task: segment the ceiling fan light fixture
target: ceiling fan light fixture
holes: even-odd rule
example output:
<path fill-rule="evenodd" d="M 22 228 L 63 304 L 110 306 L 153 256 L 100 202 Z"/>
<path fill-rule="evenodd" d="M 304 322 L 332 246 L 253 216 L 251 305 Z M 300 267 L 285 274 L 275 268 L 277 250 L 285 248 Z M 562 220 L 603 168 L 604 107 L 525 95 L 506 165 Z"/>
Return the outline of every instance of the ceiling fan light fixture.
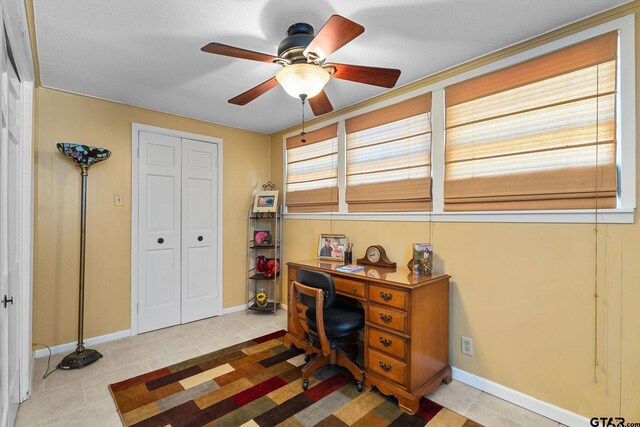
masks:
<path fill-rule="evenodd" d="M 295 98 L 300 98 L 300 95 L 306 95 L 309 99 L 321 92 L 330 79 L 330 73 L 320 66 L 314 64 L 304 63 L 295 63 L 284 67 L 277 72 L 275 77 L 277 81 L 285 90 L 289 95 Z"/>

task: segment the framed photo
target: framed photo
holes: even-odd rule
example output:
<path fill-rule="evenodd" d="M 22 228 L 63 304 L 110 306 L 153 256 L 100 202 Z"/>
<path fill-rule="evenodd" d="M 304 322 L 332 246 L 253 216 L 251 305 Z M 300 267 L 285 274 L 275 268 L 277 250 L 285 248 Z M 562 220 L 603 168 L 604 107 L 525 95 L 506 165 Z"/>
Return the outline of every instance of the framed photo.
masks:
<path fill-rule="evenodd" d="M 320 234 L 317 251 L 318 255 L 318 259 L 325 260 L 338 260 L 342 261 L 344 258 L 344 252 L 346 248 L 347 240 L 347 235 L 341 234 Z"/>
<path fill-rule="evenodd" d="M 413 243 L 413 258 L 410 262 L 413 274 L 420 275 L 426 275 L 430 276 L 432 274 L 433 262 L 433 248 L 431 244 L 427 243 Z"/>
<path fill-rule="evenodd" d="M 254 231 L 254 242 L 255 246 L 268 246 L 273 245 L 273 241 L 272 237 L 271 232 L 267 230 L 265 231 L 256 231 L 258 230 Z"/>
<path fill-rule="evenodd" d="M 255 196 L 253 210 L 253 212 L 276 212 L 277 208 L 278 196 L 278 191 L 258 191 Z"/>

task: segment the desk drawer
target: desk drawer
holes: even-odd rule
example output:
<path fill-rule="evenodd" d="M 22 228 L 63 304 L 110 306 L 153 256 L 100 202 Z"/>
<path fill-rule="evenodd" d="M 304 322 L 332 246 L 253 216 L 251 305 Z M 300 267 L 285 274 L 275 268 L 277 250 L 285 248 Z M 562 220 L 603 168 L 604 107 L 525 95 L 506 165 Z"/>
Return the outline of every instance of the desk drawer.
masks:
<path fill-rule="evenodd" d="M 336 292 L 352 297 L 364 299 L 365 295 L 365 287 L 364 283 L 360 282 L 339 277 L 333 277 L 334 282 L 335 284 Z"/>
<path fill-rule="evenodd" d="M 374 372 L 377 374 L 387 378 L 401 385 L 406 385 L 406 379 L 407 365 L 392 358 L 372 350 L 369 350 L 369 370 Z"/>
<path fill-rule="evenodd" d="M 407 301 L 407 292 L 402 290 L 383 287 L 374 285 L 370 285 L 370 301 L 375 303 L 389 306 L 403 310 L 407 309 L 406 303 Z"/>
<path fill-rule="evenodd" d="M 372 304 L 369 304 L 369 322 L 389 328 L 396 330 L 402 333 L 407 333 L 407 314 L 405 313 Z"/>
<path fill-rule="evenodd" d="M 403 338 L 382 331 L 372 327 L 369 327 L 368 342 L 369 347 L 374 348 L 377 350 L 387 353 L 404 360 L 406 356 L 406 346 L 407 340 Z"/>

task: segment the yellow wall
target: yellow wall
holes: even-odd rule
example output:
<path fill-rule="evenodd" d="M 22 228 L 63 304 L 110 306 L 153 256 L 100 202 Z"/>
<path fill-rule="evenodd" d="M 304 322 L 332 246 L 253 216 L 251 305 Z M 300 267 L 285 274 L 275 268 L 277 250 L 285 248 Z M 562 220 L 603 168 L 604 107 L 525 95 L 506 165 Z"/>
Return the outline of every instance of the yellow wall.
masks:
<path fill-rule="evenodd" d="M 85 338 L 130 329 L 131 213 L 131 126 L 133 122 L 215 137 L 223 138 L 223 222 L 224 226 L 223 305 L 229 307 L 242 304 L 244 299 L 245 273 L 237 262 L 246 258 L 246 210 L 253 200 L 252 193 L 269 178 L 269 164 L 263 160 L 269 157 L 269 136 L 110 102 L 42 88 L 37 88 L 35 95 L 35 137 L 36 175 L 33 334 L 34 342 L 54 345 L 75 341 L 77 332 L 80 178 L 79 169 L 57 151 L 54 144 L 64 141 L 104 147 L 113 151 L 110 159 L 91 168 L 89 172 L 85 317 Z M 124 207 L 113 206 L 116 192 L 124 195 Z"/>
<path fill-rule="evenodd" d="M 593 224 L 446 223 L 308 220 L 285 220 L 285 261 L 315 257 L 319 232 L 345 233 L 356 243 L 354 256 L 361 257 L 367 245 L 382 244 L 392 260 L 403 266 L 409 260 L 412 242 L 433 242 L 435 255 L 435 271 L 451 274 L 451 365 L 586 417 L 623 415 L 628 421 L 640 419 L 640 340 L 638 330 L 640 323 L 640 223 L 625 225 L 600 225 L 598 236 L 598 366 L 594 383 L 594 321 L 595 234 Z M 428 78 L 364 103 L 324 116 L 323 120 L 434 82 L 568 34 L 623 15 L 640 11 L 639 1 L 544 36 Z M 282 189 L 282 135 L 295 129 L 287 129 L 272 136 L 272 178 Z M 463 355 L 460 350 L 460 336 L 471 337 L 474 341 L 474 357 Z M 636 36 L 636 68 L 640 74 L 640 36 Z M 636 17 L 636 31 L 639 35 L 640 20 Z"/>

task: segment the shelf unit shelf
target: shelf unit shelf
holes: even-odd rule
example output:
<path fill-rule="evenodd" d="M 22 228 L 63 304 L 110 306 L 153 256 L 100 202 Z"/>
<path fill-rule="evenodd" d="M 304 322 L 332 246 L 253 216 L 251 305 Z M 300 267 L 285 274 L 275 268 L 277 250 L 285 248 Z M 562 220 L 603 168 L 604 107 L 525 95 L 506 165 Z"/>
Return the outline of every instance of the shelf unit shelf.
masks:
<path fill-rule="evenodd" d="M 283 205 L 279 204 L 276 212 L 258 213 L 253 212 L 253 205 L 249 207 L 247 218 L 247 278 L 246 288 L 247 314 L 251 312 L 269 312 L 275 314 L 281 305 L 282 281 L 280 271 L 272 277 L 265 277 L 257 268 L 257 256 L 262 256 L 267 260 L 276 260 L 281 268 L 283 235 L 282 214 Z M 254 237 L 257 231 L 269 231 L 273 243 L 268 245 L 256 244 Z M 256 297 L 260 291 L 266 292 L 267 299 L 263 306 L 259 305 Z"/>
<path fill-rule="evenodd" d="M 250 274 L 249 279 L 252 280 L 272 280 L 275 278 L 273 277 L 266 277 L 262 274 L 260 273 L 256 273 L 254 274 Z M 279 276 L 279 272 L 278 275 L 276 276 Z"/>

